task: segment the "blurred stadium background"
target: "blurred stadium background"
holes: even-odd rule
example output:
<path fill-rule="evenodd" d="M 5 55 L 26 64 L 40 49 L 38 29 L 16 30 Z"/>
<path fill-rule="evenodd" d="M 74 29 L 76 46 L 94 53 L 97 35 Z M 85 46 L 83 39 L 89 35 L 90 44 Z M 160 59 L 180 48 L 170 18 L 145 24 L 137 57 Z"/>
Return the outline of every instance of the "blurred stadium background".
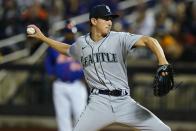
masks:
<path fill-rule="evenodd" d="M 63 32 L 66 20 L 70 19 L 75 22 L 77 28 L 76 37 L 88 32 L 88 12 L 91 7 L 96 4 L 104 3 L 110 6 L 113 12 L 120 14 L 120 18 L 114 21 L 113 25 L 113 29 L 117 31 L 128 31 L 132 33 L 137 33 L 152 36 L 158 39 L 166 54 L 169 61 L 174 65 L 175 71 L 175 79 L 176 83 L 182 83 L 179 88 L 171 92 L 168 96 L 160 98 L 154 97 L 152 93 L 152 83 L 157 64 L 154 57 L 147 49 L 141 49 L 133 51 L 128 61 L 128 69 L 129 83 L 132 88 L 131 95 L 140 103 L 148 108 L 170 126 L 175 131 L 196 131 L 196 39 L 196 2 L 193 0 L 0 0 L 0 131 L 32 131 L 36 130 L 47 131 L 56 131 L 56 122 L 54 116 L 53 104 L 51 94 L 51 86 L 52 80 L 46 75 L 43 64 L 45 53 L 48 46 L 32 39 L 26 38 L 25 32 L 27 24 L 35 24 L 39 26 L 45 34 L 60 41 L 64 35 Z M 132 129 L 117 124 L 113 124 L 102 130 L 105 131 L 125 131 Z"/>

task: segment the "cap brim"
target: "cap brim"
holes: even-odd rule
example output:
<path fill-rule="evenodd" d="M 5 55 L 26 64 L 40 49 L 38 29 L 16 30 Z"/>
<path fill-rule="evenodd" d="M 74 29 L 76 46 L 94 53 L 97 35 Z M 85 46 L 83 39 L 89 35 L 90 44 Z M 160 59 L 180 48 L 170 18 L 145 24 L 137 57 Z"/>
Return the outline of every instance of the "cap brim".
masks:
<path fill-rule="evenodd" d="M 116 14 L 111 14 L 109 15 L 105 15 L 105 17 L 119 18 L 118 17 L 120 16 Z"/>

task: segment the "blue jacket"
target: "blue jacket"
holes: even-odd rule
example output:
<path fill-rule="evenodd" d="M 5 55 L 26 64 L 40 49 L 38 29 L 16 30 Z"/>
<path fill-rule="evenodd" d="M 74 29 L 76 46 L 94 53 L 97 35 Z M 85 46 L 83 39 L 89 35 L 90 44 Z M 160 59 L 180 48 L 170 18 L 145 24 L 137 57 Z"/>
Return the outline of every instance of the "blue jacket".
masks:
<path fill-rule="evenodd" d="M 44 61 L 46 71 L 49 75 L 53 75 L 57 78 L 63 81 L 68 82 L 72 82 L 79 79 L 82 79 L 84 76 L 82 68 L 79 63 L 74 60 L 71 57 L 62 55 L 52 48 L 49 47 L 47 51 L 47 54 L 45 58 L 45 63 Z"/>

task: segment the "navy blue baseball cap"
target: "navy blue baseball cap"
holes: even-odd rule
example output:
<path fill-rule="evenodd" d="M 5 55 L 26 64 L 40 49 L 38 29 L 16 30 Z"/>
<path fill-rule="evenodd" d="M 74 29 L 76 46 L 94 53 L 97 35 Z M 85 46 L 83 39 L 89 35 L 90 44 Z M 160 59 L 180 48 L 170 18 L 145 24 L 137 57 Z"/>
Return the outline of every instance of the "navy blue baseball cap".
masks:
<path fill-rule="evenodd" d="M 109 6 L 105 5 L 99 5 L 95 6 L 90 10 L 89 19 L 94 18 L 105 18 L 107 17 L 116 18 L 120 16 L 116 14 L 112 14 L 111 10 L 110 10 Z"/>

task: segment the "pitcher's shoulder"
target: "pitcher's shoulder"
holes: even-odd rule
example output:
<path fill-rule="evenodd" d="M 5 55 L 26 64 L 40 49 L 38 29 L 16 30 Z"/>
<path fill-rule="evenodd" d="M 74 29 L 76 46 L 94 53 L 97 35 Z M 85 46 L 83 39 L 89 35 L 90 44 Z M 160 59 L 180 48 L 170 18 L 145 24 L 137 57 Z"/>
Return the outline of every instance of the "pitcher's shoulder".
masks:
<path fill-rule="evenodd" d="M 86 36 L 84 35 L 80 36 L 77 38 L 77 41 L 84 41 Z"/>
<path fill-rule="evenodd" d="M 110 31 L 110 35 L 117 35 L 121 32 L 114 31 Z"/>
<path fill-rule="evenodd" d="M 123 32 L 111 31 L 110 34 L 112 36 L 119 36 L 119 37 L 126 34 L 131 34 L 128 32 Z"/>
<path fill-rule="evenodd" d="M 81 43 L 79 44 L 84 43 L 85 43 L 85 35 L 81 36 L 80 36 L 76 39 L 75 43 L 77 44 Z"/>

